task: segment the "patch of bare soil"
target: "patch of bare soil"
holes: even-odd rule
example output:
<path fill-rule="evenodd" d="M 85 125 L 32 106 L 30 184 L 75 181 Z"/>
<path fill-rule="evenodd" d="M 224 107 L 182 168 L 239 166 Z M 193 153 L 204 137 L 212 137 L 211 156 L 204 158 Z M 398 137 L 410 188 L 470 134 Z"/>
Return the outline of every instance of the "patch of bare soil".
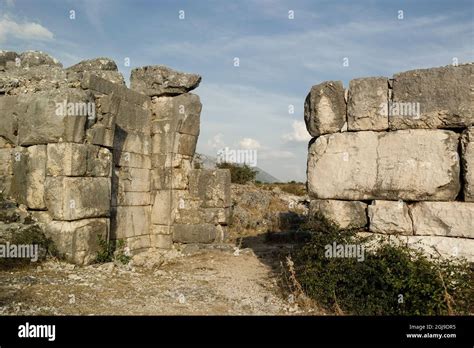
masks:
<path fill-rule="evenodd" d="M 197 250 L 186 256 L 181 255 L 156 267 L 126 266 L 111 263 L 78 267 L 58 261 L 48 261 L 38 266 L 0 272 L 0 315 L 289 315 L 319 314 L 311 309 L 302 309 L 287 296 L 283 295 L 278 285 L 278 276 L 272 267 L 276 263 L 266 262 L 266 256 L 273 257 L 275 250 L 266 250 L 263 241 L 257 238 L 254 242 L 260 256 L 256 255 L 252 249 L 240 249 L 229 245 L 222 248 L 209 248 Z"/>

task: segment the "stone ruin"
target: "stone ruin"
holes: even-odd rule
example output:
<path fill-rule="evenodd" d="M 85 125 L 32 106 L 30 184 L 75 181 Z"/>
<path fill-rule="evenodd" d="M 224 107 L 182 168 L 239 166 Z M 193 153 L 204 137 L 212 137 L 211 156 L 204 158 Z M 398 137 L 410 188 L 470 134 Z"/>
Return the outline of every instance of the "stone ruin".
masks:
<path fill-rule="evenodd" d="M 200 114 L 202 105 L 198 96 L 189 92 L 199 85 L 201 76 L 182 73 L 163 66 L 150 66 L 133 69 L 130 78 L 131 88 L 127 88 L 114 62 L 106 58 L 87 60 L 65 69 L 57 60 L 42 52 L 32 51 L 21 53 L 0 51 L 0 190 L 3 196 L 14 200 L 30 213 L 42 227 L 46 236 L 54 242 L 59 253 L 69 261 L 79 264 L 87 264 L 94 260 L 99 248 L 99 238 L 106 240 L 124 240 L 131 254 L 152 250 L 164 250 L 172 248 L 173 243 L 210 243 L 223 241 L 230 216 L 230 173 L 226 170 L 193 169 L 193 158 L 200 130 Z"/>
<path fill-rule="evenodd" d="M 313 86 L 306 99 L 304 115 L 307 129 L 313 138 L 310 142 L 307 166 L 307 184 L 310 197 L 310 213 L 318 211 L 344 228 L 352 227 L 380 235 L 397 235 L 399 241 L 425 250 L 434 255 L 465 257 L 474 262 L 474 135 L 473 64 L 462 65 L 409 71 L 396 74 L 391 79 L 384 77 L 359 78 L 351 81 L 346 91 L 341 81 L 329 81 Z"/>

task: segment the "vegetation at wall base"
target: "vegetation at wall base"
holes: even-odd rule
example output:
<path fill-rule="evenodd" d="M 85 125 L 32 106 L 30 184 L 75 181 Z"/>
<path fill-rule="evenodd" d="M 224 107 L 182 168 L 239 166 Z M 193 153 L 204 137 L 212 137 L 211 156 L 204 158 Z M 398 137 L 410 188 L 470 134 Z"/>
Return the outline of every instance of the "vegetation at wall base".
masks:
<path fill-rule="evenodd" d="M 116 261 L 123 264 L 127 264 L 131 261 L 131 257 L 125 253 L 125 243 L 123 239 L 109 241 L 99 236 L 98 240 L 99 248 L 96 259 L 96 263 L 104 263 Z"/>
<path fill-rule="evenodd" d="M 468 314 L 474 312 L 474 271 L 466 261 L 455 259 L 430 259 L 424 254 L 407 246 L 388 242 L 371 244 L 372 237 L 360 237 L 355 230 L 342 230 L 319 214 L 310 219 L 304 228 L 312 233 L 308 243 L 298 245 L 291 254 L 296 280 L 306 295 L 327 310 L 335 313 L 353 315 L 441 315 Z M 325 256 L 325 246 L 335 243 L 339 244 L 364 245 L 364 261 L 359 261 L 355 258 L 330 258 Z"/>

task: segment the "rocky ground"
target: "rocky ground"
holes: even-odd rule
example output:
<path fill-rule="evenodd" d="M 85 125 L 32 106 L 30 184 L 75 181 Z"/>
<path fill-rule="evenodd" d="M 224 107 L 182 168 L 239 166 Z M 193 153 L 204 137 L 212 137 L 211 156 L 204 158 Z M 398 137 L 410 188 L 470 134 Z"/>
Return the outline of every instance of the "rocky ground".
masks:
<path fill-rule="evenodd" d="M 52 259 L 36 265 L 7 270 L 0 270 L 0 315 L 230 315 L 306 315 L 323 314 L 314 306 L 302 306 L 297 304 L 292 295 L 284 291 L 280 285 L 282 268 L 280 262 L 292 246 L 284 241 L 276 243 L 269 240 L 267 232 L 285 234 L 278 222 L 280 217 L 304 212 L 304 205 L 300 202 L 303 198 L 285 194 L 278 190 L 263 191 L 253 186 L 233 186 L 234 208 L 237 212 L 234 224 L 230 230 L 228 244 L 204 246 L 182 246 L 162 257 L 155 254 L 143 254 L 135 257 L 130 264 L 108 263 L 79 267 Z M 240 223 L 246 218 L 245 227 Z"/>

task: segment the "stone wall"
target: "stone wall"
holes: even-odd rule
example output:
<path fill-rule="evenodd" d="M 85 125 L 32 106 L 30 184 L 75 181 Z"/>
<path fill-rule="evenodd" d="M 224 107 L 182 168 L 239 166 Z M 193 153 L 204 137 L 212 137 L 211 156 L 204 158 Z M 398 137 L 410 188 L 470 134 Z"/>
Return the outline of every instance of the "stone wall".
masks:
<path fill-rule="evenodd" d="M 474 133 L 473 64 L 410 71 L 396 74 L 391 78 L 381 77 L 361 78 L 350 81 L 348 90 L 344 89 L 341 81 L 329 81 L 313 86 L 305 101 L 305 120 L 308 131 L 314 138 L 310 141 L 307 166 L 308 190 L 312 199 L 309 210 L 313 213 L 318 211 L 344 228 L 352 227 L 378 234 L 395 234 L 407 244 L 420 247 L 432 253 L 453 256 L 462 256 L 474 261 Z"/>
<path fill-rule="evenodd" d="M 223 239 L 230 212 L 230 173 L 225 170 L 193 170 L 192 162 L 199 133 L 201 105 L 198 95 L 187 93 L 197 87 L 201 79 L 198 75 L 182 73 L 162 66 L 152 66 L 133 69 L 131 79 L 131 89 L 127 88 L 114 62 L 106 58 L 87 60 L 66 69 L 55 59 L 44 53 L 31 51 L 20 54 L 0 50 L 0 192 L 26 207 L 42 225 L 47 236 L 53 239 L 60 253 L 72 262 L 83 264 L 92 262 L 98 250 L 99 237 L 105 239 L 123 239 L 131 253 L 154 249 L 170 249 L 173 243 L 204 243 L 217 242 Z"/>

